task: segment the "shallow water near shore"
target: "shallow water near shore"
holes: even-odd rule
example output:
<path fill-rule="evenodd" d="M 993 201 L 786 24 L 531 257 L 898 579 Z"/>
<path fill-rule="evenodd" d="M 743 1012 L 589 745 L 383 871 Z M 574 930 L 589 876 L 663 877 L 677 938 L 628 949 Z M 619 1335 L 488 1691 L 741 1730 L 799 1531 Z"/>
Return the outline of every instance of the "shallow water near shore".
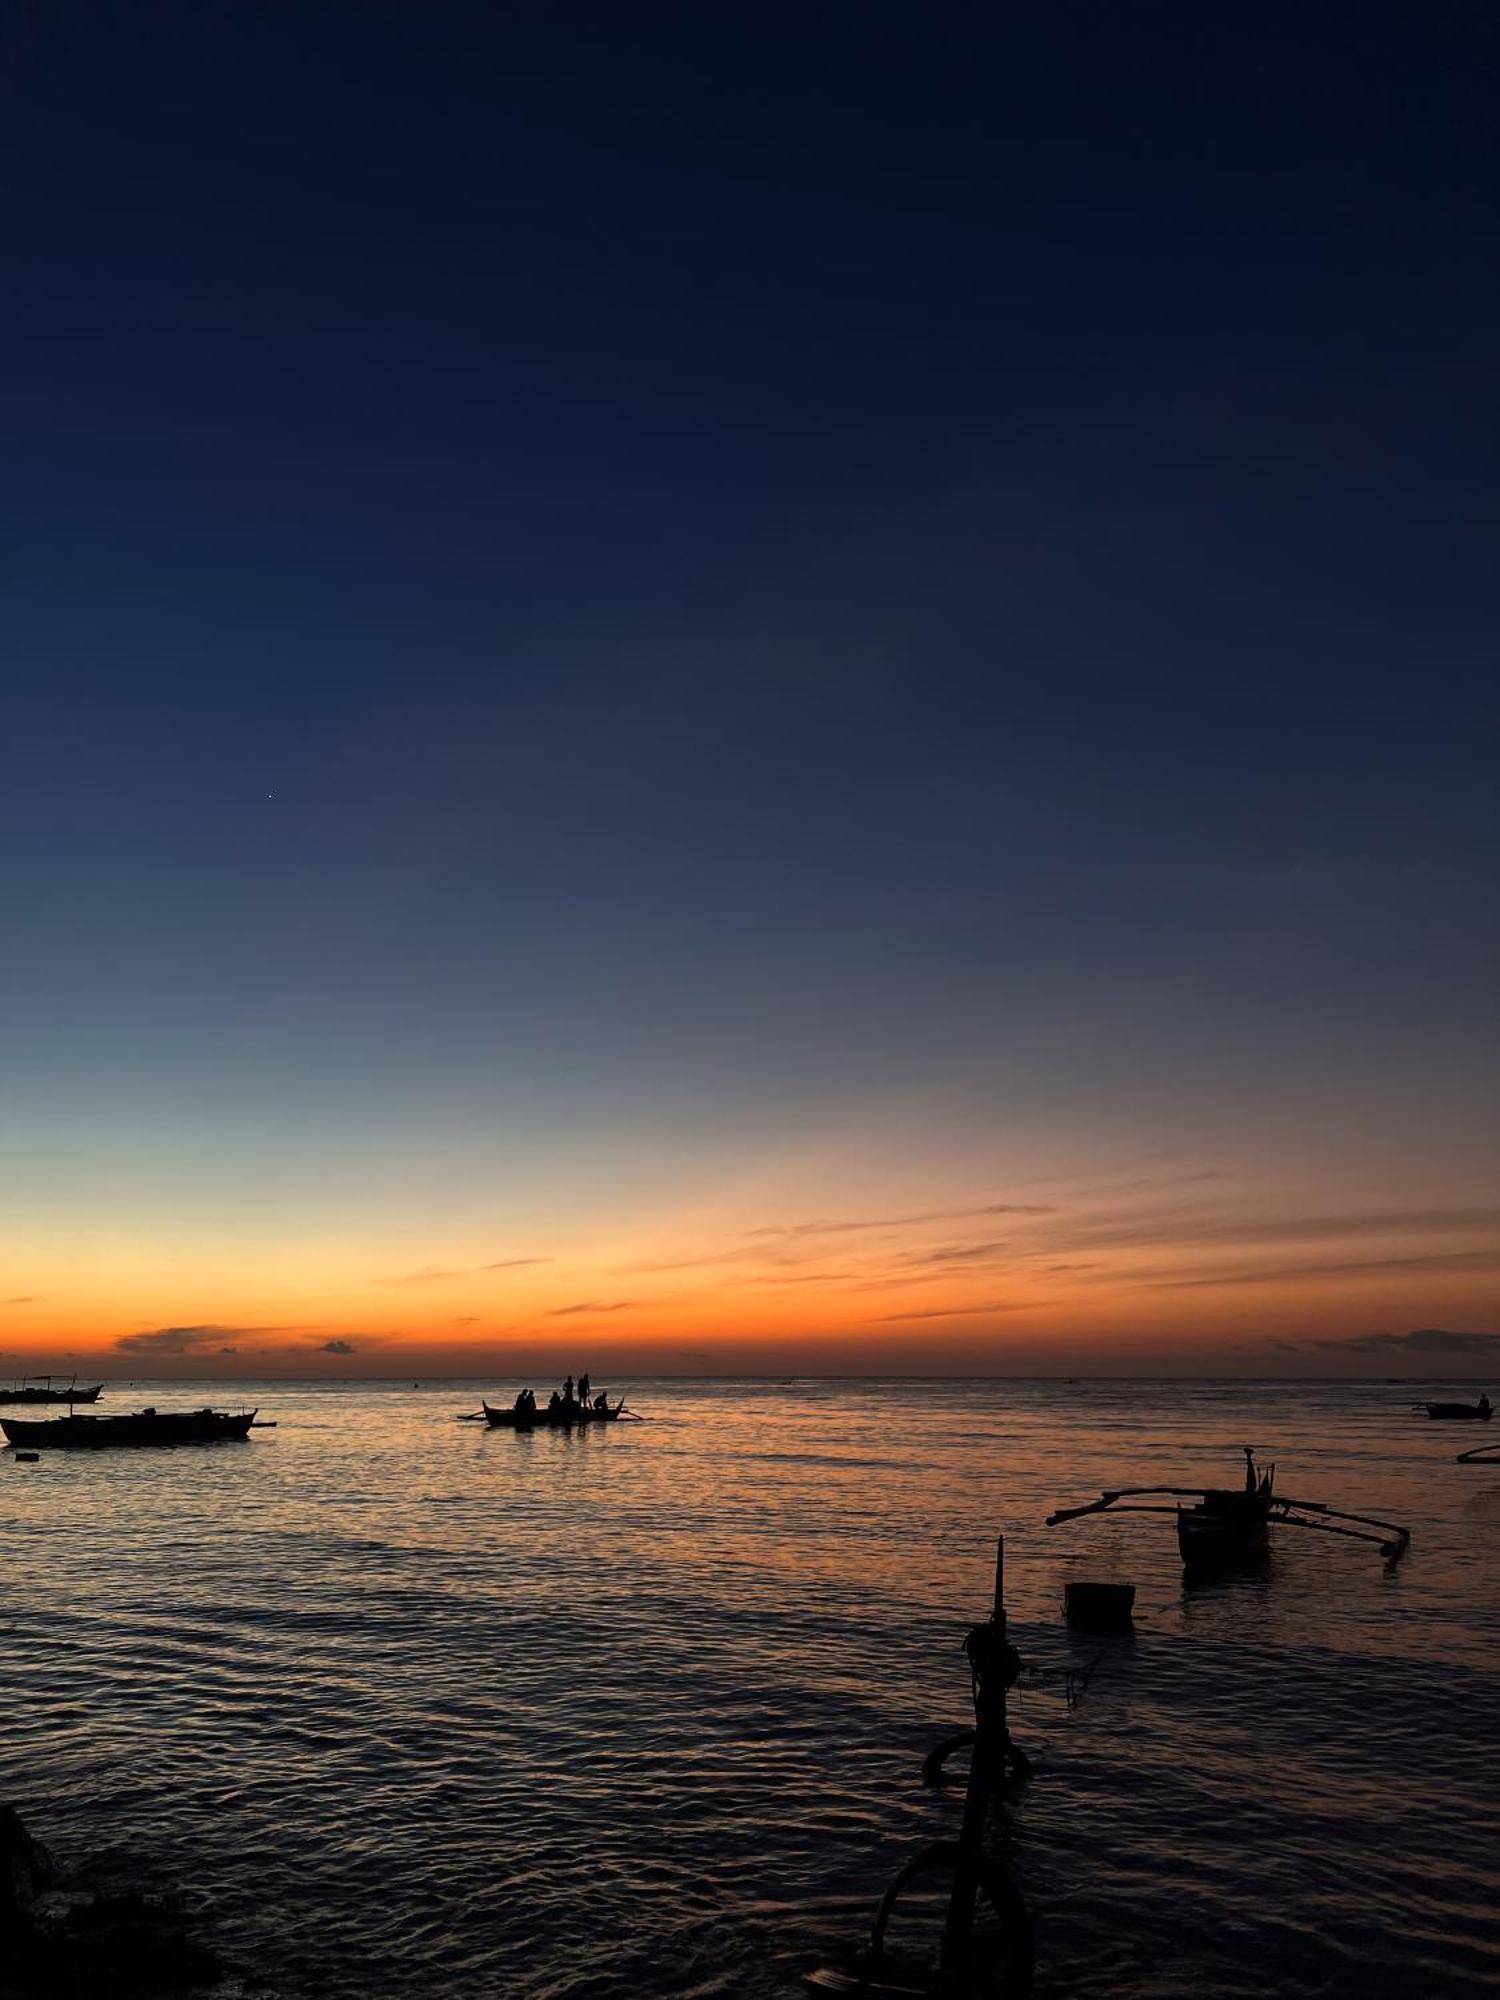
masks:
<path fill-rule="evenodd" d="M 1442 1384 L 660 1383 L 630 1388 L 648 1422 L 518 1437 L 452 1421 L 479 1402 L 477 1385 L 249 1385 L 247 1397 L 279 1425 L 243 1445 L 2 1459 L 8 1586 L 0 1616 L 0 1790 L 65 1860 L 121 1846 L 191 1895 L 207 1938 L 284 2000 L 440 1996 L 782 1996 L 830 1948 L 860 1939 L 883 1883 L 916 1846 L 956 1830 L 957 1800 L 921 1787 L 923 1752 L 969 1718 L 963 1633 L 989 1610 L 995 1534 L 1005 1532 L 1012 1639 L 1038 1668 L 1095 1667 L 1081 1703 L 1069 1708 L 1060 1678 L 1027 1687 L 1011 1725 L 1038 1765 L 1010 1820 L 1012 1856 L 1038 1920 L 1038 1992 L 1053 1996 L 1478 1995 L 1499 1980 L 1500 1469 L 1453 1462 L 1496 1429 L 1426 1423 L 1409 1406 Z M 1410 1524 L 1413 1550 L 1392 1576 L 1372 1546 L 1282 1529 L 1264 1571 L 1185 1592 L 1170 1518 L 1135 1515 L 1043 1528 L 1048 1509 L 1119 1483 L 1237 1481 L 1242 1442 L 1279 1464 L 1278 1489 Z M 1062 1584 L 1076 1575 L 1137 1583 L 1134 1639 L 1070 1640 L 1059 1617 Z M 109 1386 L 99 1412 L 226 1402 L 224 1385 Z"/>

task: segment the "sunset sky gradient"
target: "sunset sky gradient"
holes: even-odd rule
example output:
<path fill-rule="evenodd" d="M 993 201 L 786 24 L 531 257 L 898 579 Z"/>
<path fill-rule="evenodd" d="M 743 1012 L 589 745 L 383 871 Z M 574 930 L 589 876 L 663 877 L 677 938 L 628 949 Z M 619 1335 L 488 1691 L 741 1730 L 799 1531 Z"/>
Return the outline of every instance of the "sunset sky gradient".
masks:
<path fill-rule="evenodd" d="M 1486 1374 L 1500 1345 L 1500 675 L 1496 16 L 1446 5 L 1328 17 L 1272 7 L 1142 33 L 1129 8 L 938 26 L 918 13 L 354 6 L 39 13 L 3 45 L 6 270 L 0 647 L 0 1367 L 124 1375 L 901 1371 Z"/>

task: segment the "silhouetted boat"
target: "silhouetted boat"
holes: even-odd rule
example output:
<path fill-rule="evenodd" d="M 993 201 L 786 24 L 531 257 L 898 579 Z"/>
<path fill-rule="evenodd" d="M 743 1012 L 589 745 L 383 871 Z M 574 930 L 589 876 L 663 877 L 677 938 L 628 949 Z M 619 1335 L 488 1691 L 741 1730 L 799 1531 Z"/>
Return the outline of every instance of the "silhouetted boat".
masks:
<path fill-rule="evenodd" d="M 489 1427 L 525 1430 L 540 1428 L 574 1428 L 592 1423 L 618 1420 L 624 1408 L 624 1397 L 615 1404 L 601 1406 L 560 1403 L 556 1406 L 541 1405 L 524 1408 L 497 1408 L 482 1402 L 483 1415 Z"/>
<path fill-rule="evenodd" d="M 135 1414 L 106 1417 L 74 1415 L 47 1420 L 0 1419 L 0 1428 L 10 1446 L 49 1449 L 104 1448 L 118 1446 L 164 1446 L 246 1439 L 257 1413 L 253 1411 L 231 1414 L 207 1408 L 184 1412 L 161 1412 L 149 1407 Z"/>
<path fill-rule="evenodd" d="M 1190 1489 L 1167 1486 L 1107 1490 L 1097 1500 L 1074 1508 L 1057 1510 L 1046 1518 L 1049 1526 L 1105 1510 L 1169 1513 L 1175 1517 L 1178 1543 L 1184 1566 L 1201 1572 L 1256 1558 L 1265 1551 L 1272 1522 L 1376 1542 L 1389 1565 L 1395 1566 L 1410 1544 L 1408 1529 L 1377 1519 L 1330 1508 L 1324 1503 L 1291 1499 L 1274 1493 L 1275 1466 L 1263 1472 L 1256 1467 L 1252 1447 L 1243 1447 L 1246 1464 L 1244 1484 L 1239 1489 Z M 1336 1522 L 1358 1522 L 1358 1527 L 1337 1526 Z"/>
<path fill-rule="evenodd" d="M 93 1403 L 99 1398 L 103 1384 L 97 1384 L 86 1387 L 78 1387 L 75 1379 L 69 1386 L 60 1389 L 53 1387 L 54 1377 L 42 1376 L 33 1381 L 28 1378 L 8 1389 L 0 1389 L 0 1404 L 52 1404 Z"/>
<path fill-rule="evenodd" d="M 1430 1402 L 1415 1406 L 1425 1410 L 1428 1417 L 1432 1419 L 1466 1421 L 1489 1421 L 1492 1415 L 1492 1407 L 1487 1396 L 1482 1395 L 1478 1402 L 1473 1404 L 1455 1401 L 1445 1402 Z"/>
<path fill-rule="evenodd" d="M 1191 1506 L 1176 1506 L 1176 1529 L 1179 1548 L 1184 1565 L 1189 1568 L 1223 1567 L 1263 1553 L 1267 1546 L 1273 1499 L 1274 1469 L 1257 1481 L 1247 1454 L 1247 1483 L 1244 1489 L 1205 1489 L 1201 1498 Z"/>

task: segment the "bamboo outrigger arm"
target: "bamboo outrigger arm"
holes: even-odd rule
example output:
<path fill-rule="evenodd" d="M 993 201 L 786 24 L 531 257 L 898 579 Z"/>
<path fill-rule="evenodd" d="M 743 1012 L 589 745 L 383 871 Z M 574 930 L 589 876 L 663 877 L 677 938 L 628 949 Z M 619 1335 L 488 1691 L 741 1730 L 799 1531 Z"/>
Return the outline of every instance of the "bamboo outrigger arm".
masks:
<path fill-rule="evenodd" d="M 1054 1525 L 1113 1507 L 1121 1499 L 1154 1494 L 1203 1498 L 1204 1487 L 1148 1486 L 1149 1487 L 1107 1490 L 1095 1501 L 1072 1508 L 1058 1509 L 1046 1517 L 1045 1525 Z M 1173 1509 L 1122 1509 L 1122 1511 L 1176 1511 Z"/>
<path fill-rule="evenodd" d="M 1410 1529 L 1381 1519 L 1335 1509 L 1323 1503 L 1277 1496 L 1271 1503 L 1270 1520 L 1376 1543 L 1390 1568 L 1400 1560 L 1410 1546 Z M 1203 1497 L 1206 1489 L 1169 1486 L 1106 1490 L 1097 1500 L 1072 1508 L 1058 1509 L 1045 1518 L 1049 1526 L 1106 1510 L 1177 1513 L 1177 1505 L 1153 1505 L 1145 1496 L 1164 1495 L 1170 1499 Z M 1352 1522 L 1358 1526 L 1335 1526 L 1334 1522 Z M 1316 1514 L 1317 1520 L 1300 1518 L 1305 1514 Z"/>
<path fill-rule="evenodd" d="M 1331 1508 L 1328 1504 L 1287 1498 L 1276 1501 L 1278 1507 L 1318 1514 L 1319 1521 L 1297 1521 L 1295 1514 L 1278 1515 L 1294 1525 L 1325 1528 L 1329 1531 L 1376 1542 L 1391 1567 L 1405 1554 L 1410 1544 L 1410 1529 L 1378 1518 Z M 1362 1534 L 1356 1529 L 1331 1527 L 1332 1520 L 1358 1523 L 1361 1527 L 1379 1530 L 1379 1534 Z"/>
<path fill-rule="evenodd" d="M 1456 1463 L 1500 1463 L 1500 1443 L 1473 1448 L 1457 1455 Z"/>
<path fill-rule="evenodd" d="M 1325 1520 L 1308 1520 L 1292 1514 L 1274 1516 L 1279 1525 L 1291 1525 L 1373 1543 L 1377 1545 L 1389 1568 L 1394 1568 L 1410 1545 L 1410 1531 L 1404 1528 L 1391 1526 L 1388 1534 L 1369 1533 L 1363 1530 L 1336 1526 Z"/>

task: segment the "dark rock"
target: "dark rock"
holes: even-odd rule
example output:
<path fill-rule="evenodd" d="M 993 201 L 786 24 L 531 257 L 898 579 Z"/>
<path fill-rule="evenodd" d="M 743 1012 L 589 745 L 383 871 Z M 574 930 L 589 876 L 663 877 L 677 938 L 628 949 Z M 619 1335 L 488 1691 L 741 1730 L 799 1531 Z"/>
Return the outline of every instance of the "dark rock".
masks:
<path fill-rule="evenodd" d="M 119 1995 L 144 2000 L 212 1985 L 225 1970 L 216 1954 L 189 1935 L 178 1901 L 132 1882 L 115 1857 L 59 1879 L 46 1849 L 29 1834 L 12 1808 L 0 1806 L 0 1919 L 4 1924 L 4 1969 L 0 1984 L 6 2000 L 53 2000 L 64 1995 Z M 39 1893 L 55 1884 L 56 1892 L 39 1905 Z"/>
<path fill-rule="evenodd" d="M 0 1917 L 11 1918 L 30 1910 L 38 1894 L 52 1882 L 56 1871 L 48 1851 L 28 1833 L 15 1809 L 8 1805 L 0 1805 Z"/>

